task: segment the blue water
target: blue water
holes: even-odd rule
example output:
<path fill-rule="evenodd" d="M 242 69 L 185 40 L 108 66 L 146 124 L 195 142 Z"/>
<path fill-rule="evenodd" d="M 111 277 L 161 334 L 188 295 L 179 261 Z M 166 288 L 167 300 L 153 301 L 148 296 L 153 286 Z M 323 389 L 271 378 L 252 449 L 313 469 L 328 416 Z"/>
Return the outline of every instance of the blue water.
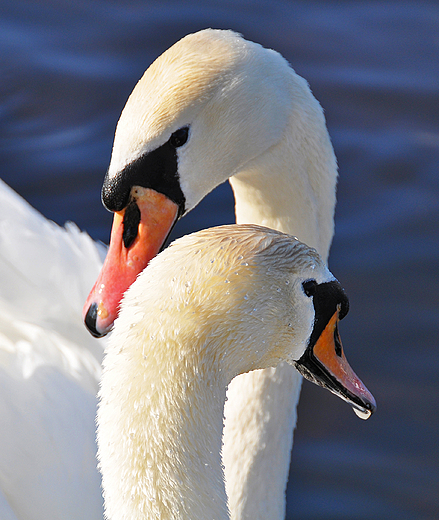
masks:
<path fill-rule="evenodd" d="M 112 218 L 100 205 L 100 187 L 110 156 L 114 129 L 121 110 L 133 86 L 153 59 L 182 36 L 205 27 L 231 28 L 285 55 L 298 73 L 306 77 L 325 110 L 340 169 L 336 230 L 330 261 L 331 270 L 340 278 L 351 299 L 351 313 L 341 329 L 349 361 L 377 398 L 379 411 L 367 422 L 360 421 L 342 401 L 305 381 L 301 400 L 288 491 L 288 519 L 302 520 L 439 519 L 439 295 L 439 3 L 412 1 L 226 1 L 170 1 L 48 0 L 41 2 L 0 0 L 0 176 L 41 212 L 60 224 L 71 219 L 97 239 L 107 242 Z M 229 185 L 221 186 L 176 226 L 174 237 L 199 228 L 233 221 L 233 199 Z"/>

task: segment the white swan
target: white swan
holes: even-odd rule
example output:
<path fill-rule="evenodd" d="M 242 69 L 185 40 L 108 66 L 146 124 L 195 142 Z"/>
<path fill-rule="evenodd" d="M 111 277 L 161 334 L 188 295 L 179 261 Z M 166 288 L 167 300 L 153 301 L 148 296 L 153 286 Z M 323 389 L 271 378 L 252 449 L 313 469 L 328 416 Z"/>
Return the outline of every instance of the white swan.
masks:
<path fill-rule="evenodd" d="M 312 95 L 305 80 L 299 77 L 279 54 L 248 41 L 231 31 L 205 30 L 186 37 L 170 48 L 151 65 L 133 91 L 120 117 L 115 136 L 113 152 L 103 191 L 103 200 L 107 207 L 116 212 L 109 255 L 102 273 L 85 306 L 86 323 L 95 335 L 102 335 L 108 331 L 115 317 L 122 294 L 148 262 L 160 249 L 176 218 L 190 210 L 217 185 L 229 178 L 235 195 L 237 222 L 260 224 L 292 234 L 316 249 L 326 261 L 332 237 L 337 167 L 321 107 Z M 227 490 L 233 519 L 282 519 L 285 513 L 285 492 L 301 377 L 289 366 L 280 365 L 276 370 L 271 368 L 237 377 L 229 386 L 223 449 Z"/>
<path fill-rule="evenodd" d="M 103 520 L 103 502 L 100 490 L 100 476 L 96 466 L 95 424 L 96 398 L 104 346 L 94 339 L 84 330 L 80 312 L 87 291 L 100 270 L 105 251 L 73 225 L 61 228 L 46 220 L 0 180 L 0 519 L 5 520 Z"/>
<path fill-rule="evenodd" d="M 287 235 L 261 227 L 247 225 L 222 227 L 202 231 L 178 240 L 152 261 L 126 293 L 105 357 L 97 422 L 100 466 L 102 473 L 107 520 L 225 520 L 229 518 L 221 459 L 223 413 L 227 386 L 236 375 L 256 369 L 271 367 L 285 359 L 296 366 L 302 373 L 338 394 L 362 412 L 371 413 L 375 406 L 373 398 L 351 370 L 344 356 L 338 334 L 338 322 L 348 311 L 348 302 L 343 290 L 314 250 Z"/>

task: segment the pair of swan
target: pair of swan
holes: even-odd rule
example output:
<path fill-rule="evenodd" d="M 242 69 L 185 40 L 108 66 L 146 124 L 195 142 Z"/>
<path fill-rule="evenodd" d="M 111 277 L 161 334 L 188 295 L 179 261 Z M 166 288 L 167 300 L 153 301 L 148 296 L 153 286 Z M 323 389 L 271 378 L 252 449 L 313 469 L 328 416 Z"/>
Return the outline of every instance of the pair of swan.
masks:
<path fill-rule="evenodd" d="M 106 517 L 112 520 L 145 520 L 168 519 L 191 520 L 228 520 L 229 516 L 221 455 L 224 406 L 227 386 L 237 375 L 257 369 L 266 369 L 287 360 L 307 377 L 336 393 L 349 402 L 361 413 L 372 413 L 374 400 L 346 363 L 338 333 L 338 321 L 347 314 L 348 300 L 343 290 L 315 251 L 289 235 L 253 225 L 234 225 L 205 230 L 179 239 L 152 261 L 124 295 L 120 312 L 105 355 L 97 422 L 100 467 L 102 472 Z"/>
<path fill-rule="evenodd" d="M 326 262 L 332 236 L 336 178 L 336 163 L 321 109 L 304 80 L 298 77 L 279 54 L 247 41 L 230 31 L 207 30 L 188 36 L 169 49 L 149 68 L 129 99 L 118 124 L 110 167 L 104 185 L 103 200 L 116 213 L 111 244 L 104 269 L 85 307 L 86 322 L 94 334 L 100 336 L 111 328 L 123 293 L 162 246 L 176 219 L 191 209 L 218 184 L 229 178 L 235 194 L 237 222 L 263 225 L 292 234 L 316 249 Z M 82 335 L 74 309 L 77 299 L 84 298 L 82 287 L 98 274 L 99 254 L 94 244 L 73 229 L 66 231 L 49 225 L 20 202 L 26 236 L 28 224 L 43 245 L 25 242 L 29 249 L 18 247 L 17 262 L 6 259 L 4 302 L 13 294 L 15 279 L 25 294 L 13 309 L 6 306 L 2 340 L 2 370 L 7 376 L 1 402 L 5 428 L 0 445 L 0 510 L 5 520 L 21 520 L 102 518 L 101 497 L 94 455 L 94 422 L 95 398 L 102 350 L 92 338 Z M 284 493 L 301 379 L 293 367 L 281 363 L 277 368 L 265 368 L 237 377 L 229 384 L 223 450 L 227 496 L 232 518 L 284 518 Z M 38 312 L 21 326 L 39 287 L 50 289 Z M 17 217 L 13 209 L 2 220 L 3 244 L 21 232 L 8 230 Z M 29 284 L 25 283 L 26 266 L 19 270 L 19 259 L 31 265 Z M 225 515 L 224 491 L 219 488 L 220 512 Z M 46 250 L 39 274 L 33 270 Z M 154 490 L 165 501 L 166 488 Z M 104 446 L 101 442 L 101 466 L 105 466 Z M 58 273 L 60 282 L 50 282 L 54 270 Z M 218 462 L 217 440 L 212 462 Z M 137 486 L 147 485 L 148 480 L 137 479 Z M 66 280 L 77 278 L 77 285 L 61 281 Z M 105 395 L 100 413 L 104 413 Z M 141 401 L 133 401 L 134 410 Z"/>
<path fill-rule="evenodd" d="M 314 247 L 326 262 L 332 237 L 337 173 L 336 161 L 320 105 L 313 96 L 305 80 L 296 74 L 281 55 L 244 39 L 232 31 L 204 30 L 184 38 L 169 49 L 151 65 L 132 92 L 118 122 L 110 164 L 103 188 L 103 200 L 108 209 L 116 212 L 109 252 L 103 271 L 85 306 L 85 319 L 91 331 L 98 336 L 106 333 L 114 321 L 122 294 L 162 246 L 176 219 L 193 208 L 203 197 L 228 178 L 235 194 L 237 223 L 252 223 L 283 231 Z M 298 372 L 286 364 L 238 376 L 229 384 L 225 413 L 223 457 L 228 498 L 233 518 L 282 519 L 285 515 L 285 493 L 301 378 Z"/>

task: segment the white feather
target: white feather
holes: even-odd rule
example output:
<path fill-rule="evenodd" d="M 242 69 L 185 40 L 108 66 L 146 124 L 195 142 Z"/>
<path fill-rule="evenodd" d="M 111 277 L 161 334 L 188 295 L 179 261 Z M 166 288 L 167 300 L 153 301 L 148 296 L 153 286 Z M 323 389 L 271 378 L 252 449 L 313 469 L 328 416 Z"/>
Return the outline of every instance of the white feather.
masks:
<path fill-rule="evenodd" d="M 336 177 L 336 164 L 321 109 L 303 79 L 297 76 L 280 55 L 247 41 L 232 32 L 206 30 L 181 40 L 150 67 L 132 94 L 118 124 L 110 168 L 110 177 L 142 153 L 164 143 L 179 126 L 190 123 L 192 147 L 181 151 L 179 174 L 189 210 L 219 183 L 230 177 L 236 200 L 237 221 L 266 225 L 293 234 L 312 246 L 326 259 L 332 235 Z M 0 485 L 5 499 L 18 520 L 72 518 L 99 518 L 101 514 L 99 478 L 94 466 L 94 399 L 102 346 L 87 335 L 80 320 L 82 303 L 100 267 L 100 253 L 94 244 L 72 226 L 63 230 L 46 221 L 2 185 L 0 245 L 1 382 L 4 386 L 0 399 L 2 422 L 0 450 Z M 283 519 L 285 508 L 284 495 L 295 416 L 301 381 L 292 369 L 279 367 L 238 377 L 229 387 L 223 452 L 228 493 L 233 519 Z"/>
<path fill-rule="evenodd" d="M 334 279 L 315 251 L 286 235 L 263 228 L 248 225 L 213 228 L 180 239 L 153 260 L 125 294 L 104 361 L 98 417 L 99 456 L 102 473 L 106 515 L 109 520 L 225 520 L 229 518 L 221 457 L 223 414 L 227 386 L 233 377 L 243 372 L 277 365 L 282 360 L 296 360 L 301 357 L 313 329 L 315 315 L 312 300 L 303 293 L 302 282 L 313 276 L 319 283 Z"/>
<path fill-rule="evenodd" d="M 95 340 L 85 331 L 81 318 L 81 307 L 89 289 L 100 268 L 104 250 L 72 224 L 62 228 L 47 220 L 4 184 L 0 181 L 0 442 L 0 518 L 19 520 L 68 520 L 88 518 L 102 519 L 102 499 L 100 495 L 100 479 L 95 460 L 94 421 L 96 410 L 96 396 L 100 375 L 103 344 Z"/>
<path fill-rule="evenodd" d="M 217 185 L 229 178 L 235 195 L 237 222 L 259 224 L 289 233 L 315 248 L 326 261 L 333 233 L 337 166 L 321 107 L 312 94 L 305 80 L 296 74 L 281 55 L 244 39 L 233 32 L 208 29 L 185 37 L 169 49 L 151 65 L 134 89 L 122 113 L 117 127 L 109 173 L 113 176 L 134 159 L 166 142 L 174 131 L 185 125 L 190 125 L 189 141 L 178 152 L 178 174 L 189 211 Z M 229 385 L 225 424 L 223 453 L 227 490 L 233 520 L 282 520 L 285 515 L 285 493 L 301 378 L 290 366 L 282 366 L 240 376 Z"/>

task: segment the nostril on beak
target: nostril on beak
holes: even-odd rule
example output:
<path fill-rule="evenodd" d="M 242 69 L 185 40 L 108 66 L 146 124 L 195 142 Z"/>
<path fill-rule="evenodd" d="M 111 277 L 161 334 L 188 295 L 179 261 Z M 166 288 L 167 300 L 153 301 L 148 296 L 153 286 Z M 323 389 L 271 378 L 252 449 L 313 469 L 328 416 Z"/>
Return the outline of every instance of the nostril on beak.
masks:
<path fill-rule="evenodd" d="M 123 236 L 123 240 L 125 248 L 129 249 L 138 235 L 138 228 L 140 223 L 141 217 L 141 213 L 138 206 L 134 200 L 127 207 L 125 211 L 123 223 L 124 227 Z"/>

